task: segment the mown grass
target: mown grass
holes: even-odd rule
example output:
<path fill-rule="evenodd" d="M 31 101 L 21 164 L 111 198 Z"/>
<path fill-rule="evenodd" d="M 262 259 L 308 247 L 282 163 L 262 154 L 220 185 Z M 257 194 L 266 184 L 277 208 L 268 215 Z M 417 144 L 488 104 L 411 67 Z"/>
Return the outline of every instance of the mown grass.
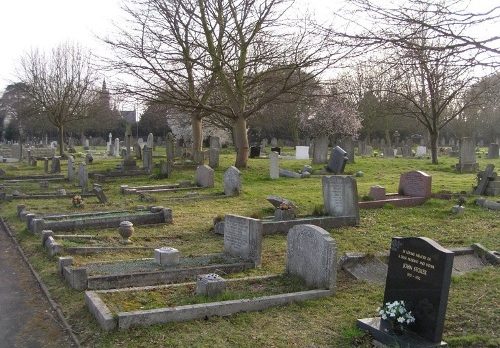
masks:
<path fill-rule="evenodd" d="M 153 193 L 154 203 L 141 202 L 136 195 L 125 196 L 120 194 L 120 185 L 175 184 L 183 180 L 194 180 L 194 170 L 175 170 L 170 178 L 161 180 L 144 177 L 115 178 L 102 185 L 109 202 L 103 206 L 93 197 L 86 198 L 84 209 L 71 207 L 71 198 L 4 201 L 0 203 L 1 215 L 10 226 L 32 264 L 44 281 L 84 347 L 142 347 L 157 346 L 182 347 L 370 347 L 370 337 L 355 328 L 355 319 L 373 316 L 383 297 L 383 287 L 353 280 L 339 272 L 337 293 L 329 298 L 273 308 L 262 312 L 244 313 L 228 317 L 131 329 L 127 331 L 103 332 L 84 304 L 83 292 L 70 289 L 57 274 L 55 258 L 50 258 L 40 245 L 40 238 L 29 233 L 16 216 L 16 206 L 21 203 L 36 214 L 114 210 L 133 210 L 139 205 L 162 205 L 173 209 L 174 223 L 170 225 L 136 226 L 132 239 L 138 244 L 176 247 L 184 255 L 198 255 L 222 252 L 223 238 L 212 232 L 213 217 L 228 213 L 249 216 L 266 216 L 272 213 L 271 205 L 265 200 L 268 195 L 281 195 L 293 201 L 299 206 L 299 215 L 310 215 L 321 210 L 322 201 L 321 178 L 295 179 L 282 178 L 269 180 L 269 162 L 265 159 L 249 159 L 249 168 L 242 171 L 243 193 L 240 197 L 210 199 L 208 195 L 221 194 L 223 171 L 234 163 L 234 155 L 229 150 L 221 155 L 220 166 L 215 173 L 215 188 L 195 191 L 197 199 L 183 200 L 174 198 L 187 194 Z M 364 176 L 356 178 L 360 197 L 367 194 L 372 185 L 383 185 L 388 192 L 397 192 L 400 173 L 412 170 L 422 170 L 433 177 L 432 191 L 465 192 L 466 212 L 458 215 L 449 213 L 456 200 L 431 199 L 422 206 L 411 208 L 387 207 L 375 210 L 361 210 L 361 225 L 329 230 L 337 245 L 340 255 L 347 252 L 365 252 L 371 254 L 388 250 L 392 236 L 422 236 L 431 238 L 446 247 L 462 247 L 481 242 L 489 250 L 500 250 L 500 212 L 486 210 L 474 204 L 475 196 L 470 194 L 476 182 L 475 174 L 457 174 L 452 167 L 459 159 L 442 156 L 438 165 L 432 165 L 430 159 L 389 159 L 356 157 L 356 162 L 346 166 L 346 173 L 352 174 L 363 170 Z M 500 313 L 499 278 L 497 266 L 484 269 L 453 278 L 443 338 L 453 347 L 498 347 L 500 343 L 497 321 Z M 263 238 L 262 268 L 232 275 L 237 277 L 279 274 L 284 270 L 286 254 L 286 238 L 280 234 Z M 49 182 L 49 189 L 41 189 L 38 183 L 3 183 L 8 193 L 15 187 L 25 193 L 54 192 L 56 188 L 63 187 L 69 192 L 78 192 L 75 183 L 63 182 Z M 109 260 L 119 260 L 153 256 L 142 252 L 74 255 L 76 264 Z M 38 167 L 30 168 L 20 164 L 0 164 L 8 176 L 42 174 L 44 164 L 39 162 Z M 112 243 L 119 237 L 116 229 L 82 230 L 86 234 L 98 235 L 100 244 L 108 240 Z M 110 171 L 120 159 L 95 159 L 88 171 Z M 309 160 L 280 160 L 280 167 L 290 170 L 300 170 Z M 500 169 L 500 161 L 478 158 L 481 170 L 490 162 Z M 165 150 L 157 149 L 155 161 L 159 161 Z M 62 162 L 62 172 L 66 173 L 66 161 Z M 322 165 L 312 165 L 316 169 L 321 169 Z"/>

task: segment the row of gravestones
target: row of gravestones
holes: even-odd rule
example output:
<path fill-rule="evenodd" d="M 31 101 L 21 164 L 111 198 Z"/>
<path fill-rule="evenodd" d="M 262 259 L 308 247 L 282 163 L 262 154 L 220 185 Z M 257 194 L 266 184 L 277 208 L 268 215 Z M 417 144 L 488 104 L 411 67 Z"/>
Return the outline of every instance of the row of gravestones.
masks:
<path fill-rule="evenodd" d="M 224 172 L 223 177 L 224 194 L 227 196 L 235 196 L 240 194 L 242 190 L 241 172 L 235 167 L 231 166 Z M 195 175 L 195 184 L 200 187 L 207 188 L 214 187 L 214 169 L 207 165 L 201 165 L 197 167 Z"/>
<path fill-rule="evenodd" d="M 378 340 L 386 344 L 401 343 L 405 346 L 418 346 L 413 343 L 426 344 L 430 347 L 447 346 L 442 340 L 447 303 L 452 271 L 454 253 L 427 238 L 413 237 L 408 238 L 396 237 L 392 239 L 383 304 L 404 301 L 406 309 L 412 312 L 416 320 L 408 327 L 408 331 L 418 336 L 408 335 L 397 338 L 387 333 L 389 323 L 377 318 L 358 319 L 357 325 L 363 329 L 367 330 Z M 329 233 L 319 227 L 312 225 L 297 225 L 287 233 L 287 271 L 292 274 L 299 274 L 305 278 L 307 284 L 314 287 L 335 290 L 337 250 L 335 244 Z M 261 266 L 262 240 L 262 224 L 260 220 L 227 214 L 224 226 L 224 252 L 253 261 L 256 267 Z"/>

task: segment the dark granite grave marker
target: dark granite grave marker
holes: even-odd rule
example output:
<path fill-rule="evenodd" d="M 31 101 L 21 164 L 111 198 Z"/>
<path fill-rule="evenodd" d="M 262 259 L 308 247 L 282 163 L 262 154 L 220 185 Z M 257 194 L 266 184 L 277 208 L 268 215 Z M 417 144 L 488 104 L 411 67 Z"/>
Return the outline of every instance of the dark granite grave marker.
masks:
<path fill-rule="evenodd" d="M 404 346 L 408 345 L 412 347 L 438 347 L 447 345 L 441 341 L 442 337 L 453 264 L 454 253 L 442 247 L 437 243 L 430 239 L 422 237 L 412 237 L 406 238 L 396 237 L 392 239 L 383 304 L 385 303 L 404 300 L 407 310 L 412 312 L 416 321 L 408 327 L 408 333 L 398 338 L 384 336 L 383 329 L 387 324 L 379 318 L 360 319 L 357 323 L 359 327 L 370 331 L 376 339 L 380 341 L 389 340 L 383 344 L 393 344 L 395 339 Z"/>
<path fill-rule="evenodd" d="M 273 152 L 277 152 L 280 156 L 281 154 L 281 147 L 271 147 L 271 151 Z"/>
<path fill-rule="evenodd" d="M 260 147 L 256 146 L 252 146 L 251 148 L 250 146 L 250 158 L 256 158 L 260 157 Z"/>
<path fill-rule="evenodd" d="M 440 342 L 442 337 L 454 256 L 453 252 L 442 247 L 437 243 L 430 239 L 422 237 L 418 238 L 414 237 L 406 238 L 396 237 L 392 239 L 388 268 L 388 273 L 384 296 L 384 303 L 400 300 L 404 300 L 408 310 L 412 311 L 416 319 L 415 324 L 411 329 L 420 336 L 434 342 Z"/>
<path fill-rule="evenodd" d="M 327 170 L 335 174 L 342 174 L 344 170 L 346 164 L 348 160 L 347 154 L 348 153 L 341 148 L 342 147 L 336 146 L 337 147 L 333 148 L 327 165 Z"/>

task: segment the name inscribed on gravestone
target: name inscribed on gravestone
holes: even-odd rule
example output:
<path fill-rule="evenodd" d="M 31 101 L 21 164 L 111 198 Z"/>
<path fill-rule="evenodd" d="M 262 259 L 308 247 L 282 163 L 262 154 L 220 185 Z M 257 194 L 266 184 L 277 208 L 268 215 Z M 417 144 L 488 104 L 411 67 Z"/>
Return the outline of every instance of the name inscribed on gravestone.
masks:
<path fill-rule="evenodd" d="M 406 275 L 408 278 L 412 278 L 417 281 L 421 281 L 423 277 L 427 277 L 429 271 L 434 269 L 435 267 L 432 261 L 432 257 L 420 254 L 414 251 L 402 249 L 400 253 L 396 256 L 403 261 L 402 268 L 406 271 Z"/>

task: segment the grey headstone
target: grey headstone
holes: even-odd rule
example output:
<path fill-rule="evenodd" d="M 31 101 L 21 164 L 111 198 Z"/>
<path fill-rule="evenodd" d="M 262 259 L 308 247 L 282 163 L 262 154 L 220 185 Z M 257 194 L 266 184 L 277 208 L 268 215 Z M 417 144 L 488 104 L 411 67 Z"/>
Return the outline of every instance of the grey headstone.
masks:
<path fill-rule="evenodd" d="M 51 167 L 51 173 L 59 173 L 61 172 L 60 157 L 54 157 L 52 158 Z"/>
<path fill-rule="evenodd" d="M 215 136 L 210 136 L 210 148 L 219 149 L 221 147 L 220 144 L 220 138 Z"/>
<path fill-rule="evenodd" d="M 359 214 L 358 199 L 356 178 L 350 176 L 337 175 L 335 176 L 324 176 L 322 180 L 323 200 L 325 209 L 330 216 L 338 217 L 347 216 L 354 216 L 358 222 L 359 220 Z"/>
<path fill-rule="evenodd" d="M 154 135 L 151 133 L 149 133 L 147 138 L 146 145 L 148 147 L 152 149 L 153 149 L 154 145 Z"/>
<path fill-rule="evenodd" d="M 279 154 L 276 152 L 272 151 L 269 156 L 270 158 L 270 178 L 273 179 L 278 179 L 279 177 Z"/>
<path fill-rule="evenodd" d="M 214 170 L 208 166 L 206 165 L 201 165 L 197 167 L 195 177 L 195 183 L 196 185 L 201 187 L 206 188 L 214 187 Z"/>
<path fill-rule="evenodd" d="M 488 158 L 491 159 L 498 159 L 499 157 L 499 144 L 495 143 L 491 143 L 489 146 L 488 151 Z"/>
<path fill-rule="evenodd" d="M 354 163 L 355 146 L 354 141 L 352 136 L 347 136 L 341 140 L 340 146 L 346 153 L 348 159 L 348 163 Z"/>
<path fill-rule="evenodd" d="M 290 229 L 287 235 L 287 248 L 286 273 L 298 276 L 305 280 L 308 287 L 328 289 L 334 291 L 336 287 L 337 263 L 337 248 L 335 242 L 327 231 L 318 226 L 303 224 L 305 225 L 297 225 Z"/>
<path fill-rule="evenodd" d="M 209 152 L 209 166 L 214 169 L 218 168 L 219 164 L 219 149 L 217 148 L 210 148 L 208 152 Z"/>
<path fill-rule="evenodd" d="M 326 160 L 328 156 L 328 146 L 329 142 L 330 142 L 326 136 L 321 136 L 323 137 L 316 138 L 314 139 L 313 156 L 312 163 L 315 164 L 321 164 L 326 163 Z"/>
<path fill-rule="evenodd" d="M 173 134 L 170 132 L 168 132 L 166 138 L 166 150 L 167 162 L 169 162 L 173 163 L 175 158 L 174 138 Z M 179 147 L 179 148 L 183 149 L 180 147 Z"/>
<path fill-rule="evenodd" d="M 79 163 L 78 176 L 78 183 L 82 190 L 84 192 L 88 190 L 88 174 L 87 167 L 85 163 Z"/>
<path fill-rule="evenodd" d="M 75 165 L 73 156 L 69 156 L 68 159 L 68 168 L 67 166 L 68 174 L 68 180 L 69 182 L 73 182 L 75 178 Z"/>
<path fill-rule="evenodd" d="M 256 267 L 261 267 L 262 240 L 262 234 L 263 228 L 260 220 L 229 214 L 225 216 L 224 227 L 224 253 L 254 262 Z"/>
<path fill-rule="evenodd" d="M 224 180 L 224 192 L 226 196 L 235 196 L 239 195 L 242 191 L 241 172 L 235 167 L 231 165 L 224 173 L 223 182 Z M 212 149 L 215 150 L 217 149 Z"/>

